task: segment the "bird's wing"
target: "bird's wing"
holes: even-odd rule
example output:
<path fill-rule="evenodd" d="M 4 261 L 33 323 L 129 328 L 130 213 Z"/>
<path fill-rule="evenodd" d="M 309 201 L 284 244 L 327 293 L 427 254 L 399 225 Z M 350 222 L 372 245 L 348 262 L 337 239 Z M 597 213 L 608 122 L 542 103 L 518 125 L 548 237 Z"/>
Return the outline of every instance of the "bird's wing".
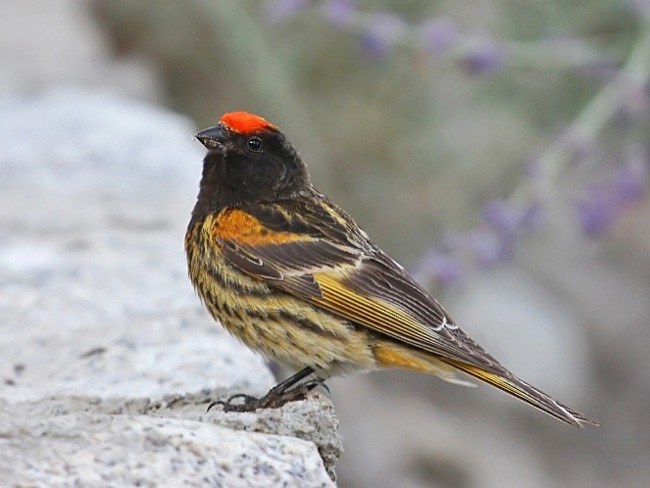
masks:
<path fill-rule="evenodd" d="M 371 243 L 348 217 L 332 205 L 307 206 L 295 212 L 287 211 L 286 206 L 269 204 L 246 208 L 223 210 L 216 218 L 213 233 L 215 240 L 230 263 L 247 274 L 360 325 L 364 326 L 396 341 L 430 353 L 476 367 L 491 373 L 503 374 L 505 369 L 459 328 L 439 304 L 411 278 L 407 275 L 403 268 Z"/>

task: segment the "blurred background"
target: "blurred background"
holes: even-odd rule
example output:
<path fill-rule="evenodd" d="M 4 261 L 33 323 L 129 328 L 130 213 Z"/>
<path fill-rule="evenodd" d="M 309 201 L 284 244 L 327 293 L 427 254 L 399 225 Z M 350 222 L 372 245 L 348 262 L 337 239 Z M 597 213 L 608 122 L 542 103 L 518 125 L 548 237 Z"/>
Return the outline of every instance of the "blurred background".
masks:
<path fill-rule="evenodd" d="M 198 128 L 214 124 L 221 112 L 238 109 L 261 113 L 289 135 L 309 166 L 315 185 L 345 207 L 380 245 L 437 295 L 459 324 L 507 366 L 537 386 L 603 423 L 600 429 L 574 430 L 488 387 L 460 388 L 427 376 L 394 371 L 332 380 L 330 385 L 340 418 L 346 453 L 337 468 L 341 487 L 574 487 L 649 486 L 650 477 L 650 202 L 646 197 L 650 156 L 650 4 L 649 0 L 401 1 L 361 0 L 175 1 L 5 0 L 0 3 L 0 96 L 5 102 L 55 88 L 116 93 L 127 98 L 165 106 L 192 119 Z"/>

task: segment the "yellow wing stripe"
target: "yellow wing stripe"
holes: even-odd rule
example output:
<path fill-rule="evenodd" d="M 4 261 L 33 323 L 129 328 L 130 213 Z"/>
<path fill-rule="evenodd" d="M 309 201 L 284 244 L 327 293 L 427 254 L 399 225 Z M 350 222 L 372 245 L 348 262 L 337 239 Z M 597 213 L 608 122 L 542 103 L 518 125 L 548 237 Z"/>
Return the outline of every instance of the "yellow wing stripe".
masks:
<path fill-rule="evenodd" d="M 507 379 L 503 377 L 474 366 L 469 365 L 458 361 L 451 360 L 447 358 L 442 358 L 443 361 L 447 362 L 461 370 L 504 391 L 513 395 L 529 403 L 535 403 L 535 399 L 524 391 L 514 385 Z"/>
<path fill-rule="evenodd" d="M 322 298 L 314 297 L 314 301 L 322 306 L 403 342 L 417 342 L 420 347 L 430 341 L 430 335 L 426 333 L 423 325 L 407 314 L 377 300 L 366 297 L 346 287 L 335 277 L 327 273 L 316 273 L 314 277 L 322 292 Z"/>
<path fill-rule="evenodd" d="M 396 343 L 380 342 L 374 348 L 373 353 L 376 359 L 381 366 L 399 367 L 411 369 L 422 372 L 437 374 L 447 378 L 451 376 L 453 368 L 435 357 L 428 354 L 420 352 L 408 346 L 402 346 Z"/>

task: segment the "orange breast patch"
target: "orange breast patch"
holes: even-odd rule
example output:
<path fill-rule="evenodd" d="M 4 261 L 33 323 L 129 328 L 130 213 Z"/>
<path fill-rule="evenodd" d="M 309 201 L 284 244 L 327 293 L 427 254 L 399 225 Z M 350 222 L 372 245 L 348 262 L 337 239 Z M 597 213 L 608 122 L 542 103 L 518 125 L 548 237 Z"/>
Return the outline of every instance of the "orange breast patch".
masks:
<path fill-rule="evenodd" d="M 296 233 L 283 231 L 274 231 L 262 225 L 260 221 L 250 214 L 240 209 L 225 209 L 220 212 L 214 222 L 212 230 L 215 235 L 220 238 L 226 240 L 231 240 L 240 244 L 258 245 L 273 244 L 281 244 L 295 241 L 308 240 L 309 236 L 305 236 Z"/>

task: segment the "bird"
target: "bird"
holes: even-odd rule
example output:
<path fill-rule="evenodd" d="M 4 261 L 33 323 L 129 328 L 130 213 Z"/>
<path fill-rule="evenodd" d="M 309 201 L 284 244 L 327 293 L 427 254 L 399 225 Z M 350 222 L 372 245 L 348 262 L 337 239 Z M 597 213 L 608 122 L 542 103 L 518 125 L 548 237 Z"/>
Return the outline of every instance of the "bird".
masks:
<path fill-rule="evenodd" d="M 288 402 L 304 399 L 311 390 L 336 375 L 398 367 L 434 375 L 451 382 L 464 383 L 466 375 L 481 380 L 572 426 L 601 425 L 596 421 L 565 405 L 514 375 L 460 328 L 438 301 L 410 276 L 401 265 L 382 250 L 345 211 L 313 186 L 306 166 L 295 147 L 277 126 L 258 115 L 243 111 L 224 112 L 216 124 L 197 133 L 194 137 L 208 150 L 203 163 L 198 195 L 184 239 L 189 277 L 199 297 L 212 317 L 245 345 L 268 358 L 295 368 L 298 372 L 273 387 L 262 398 L 240 393 L 210 406 L 221 405 L 225 411 L 245 412 L 265 408 L 278 408 Z"/>

